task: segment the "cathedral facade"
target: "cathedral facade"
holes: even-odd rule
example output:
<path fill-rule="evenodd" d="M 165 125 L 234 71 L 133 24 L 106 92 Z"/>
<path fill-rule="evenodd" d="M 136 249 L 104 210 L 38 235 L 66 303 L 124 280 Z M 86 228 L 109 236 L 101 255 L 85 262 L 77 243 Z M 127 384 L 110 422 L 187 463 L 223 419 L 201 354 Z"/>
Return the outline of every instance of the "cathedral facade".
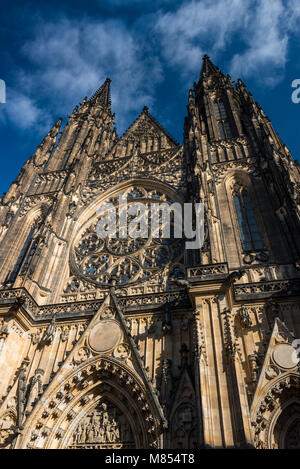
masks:
<path fill-rule="evenodd" d="M 300 305 L 299 166 L 274 130 L 270 121 L 241 80 L 235 85 L 204 55 L 200 79 L 189 92 L 183 144 L 179 144 L 154 118 L 146 107 L 123 135 L 118 138 L 111 109 L 109 78 L 92 97 L 75 107 L 62 131 L 60 118 L 28 160 L 0 203 L 0 448 L 74 448 L 116 449 L 121 448 L 172 449 L 221 448 L 300 448 L 300 381 L 298 352 L 300 335 Z M 126 196 L 128 214 L 134 201 L 146 207 L 151 203 L 204 204 L 204 242 L 200 248 L 187 250 L 183 239 L 154 237 L 101 239 L 96 230 L 102 215 L 98 209 L 103 202 L 116 205 L 120 195 Z"/>

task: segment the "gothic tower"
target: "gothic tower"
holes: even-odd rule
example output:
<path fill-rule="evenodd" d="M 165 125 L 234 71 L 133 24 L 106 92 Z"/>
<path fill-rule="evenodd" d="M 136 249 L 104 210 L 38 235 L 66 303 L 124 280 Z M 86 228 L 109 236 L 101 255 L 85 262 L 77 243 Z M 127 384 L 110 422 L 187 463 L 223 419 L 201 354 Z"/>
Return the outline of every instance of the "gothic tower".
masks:
<path fill-rule="evenodd" d="M 298 352 L 300 332 L 299 166 L 241 80 L 235 85 L 204 55 L 200 79 L 189 92 L 188 114 L 185 120 L 183 144 L 179 144 L 155 119 L 146 107 L 121 137 L 117 135 L 111 110 L 109 78 L 90 99 L 85 98 L 73 111 L 61 132 L 61 118 L 49 132 L 0 201 L 0 448 L 153 448 L 176 449 L 201 448 L 299 448 L 300 414 L 300 385 Z M 99 237 L 98 226 L 106 224 L 104 201 L 117 209 L 121 196 L 128 200 L 122 212 L 131 228 L 134 207 L 139 206 L 135 227 L 138 231 L 150 206 L 204 203 L 204 242 L 199 249 L 187 250 L 185 240 L 174 236 L 164 238 L 151 231 L 144 237 L 123 236 L 120 230 L 114 238 Z"/>

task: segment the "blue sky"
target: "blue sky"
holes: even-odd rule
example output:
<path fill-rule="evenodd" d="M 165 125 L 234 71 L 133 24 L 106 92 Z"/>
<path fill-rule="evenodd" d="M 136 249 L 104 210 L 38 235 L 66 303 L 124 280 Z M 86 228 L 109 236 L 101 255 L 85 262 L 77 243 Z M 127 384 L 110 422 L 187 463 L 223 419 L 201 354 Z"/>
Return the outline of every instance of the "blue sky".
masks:
<path fill-rule="evenodd" d="M 240 76 L 261 105 L 295 158 L 300 159 L 299 125 L 300 105 L 291 101 L 291 82 L 300 77 L 300 0 L 108 0 L 64 1 L 52 0 L 43 2 L 29 1 L 16 1 L 6 4 L 0 20 L 1 67 L 0 78 L 6 81 L 7 103 L 0 105 L 0 152 L 1 162 L 0 195 L 7 189 L 52 124 L 61 116 L 66 123 L 66 116 L 86 96 L 91 96 L 108 75 L 112 80 L 112 105 L 116 115 L 117 132 L 120 136 L 147 104 L 154 117 L 181 143 L 188 91 L 198 79 L 204 52 L 208 53 L 213 61 L 226 73 L 230 73 L 235 81 Z"/>

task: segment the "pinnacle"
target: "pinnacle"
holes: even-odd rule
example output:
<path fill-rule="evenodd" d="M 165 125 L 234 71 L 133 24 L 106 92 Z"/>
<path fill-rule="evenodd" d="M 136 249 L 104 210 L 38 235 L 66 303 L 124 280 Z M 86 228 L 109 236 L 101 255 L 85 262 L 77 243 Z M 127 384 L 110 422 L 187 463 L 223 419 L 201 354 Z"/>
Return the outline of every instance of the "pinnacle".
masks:
<path fill-rule="evenodd" d="M 110 87 L 111 79 L 107 77 L 105 81 L 102 85 L 94 94 L 90 99 L 89 102 L 96 102 L 104 107 L 108 107 L 109 108 L 111 104 L 110 93 Z"/>
<path fill-rule="evenodd" d="M 220 71 L 218 67 L 216 67 L 210 59 L 210 58 L 206 53 L 203 57 L 203 63 L 200 77 L 202 77 L 204 75 L 208 75 L 216 73 L 220 73 Z"/>

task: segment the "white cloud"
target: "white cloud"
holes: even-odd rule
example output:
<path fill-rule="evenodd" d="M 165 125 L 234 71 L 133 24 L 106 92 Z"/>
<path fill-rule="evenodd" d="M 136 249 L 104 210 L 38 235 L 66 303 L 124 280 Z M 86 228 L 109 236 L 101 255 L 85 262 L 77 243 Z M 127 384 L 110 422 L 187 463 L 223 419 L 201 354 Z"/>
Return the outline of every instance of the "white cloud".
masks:
<path fill-rule="evenodd" d="M 25 41 L 21 51 L 27 64 L 24 70 L 16 71 L 14 87 L 8 91 L 8 103 L 1 108 L 1 119 L 8 119 L 22 129 L 33 128 L 41 133 L 60 116 L 66 116 L 86 95 L 91 96 L 108 75 L 112 80 L 112 97 L 113 107 L 117 112 L 118 131 L 124 131 L 144 105 L 153 107 L 155 103 L 156 87 L 170 65 L 191 85 L 193 75 L 199 73 L 203 54 L 208 53 L 217 63 L 221 54 L 228 57 L 228 68 L 235 79 L 239 76 L 253 76 L 269 85 L 274 85 L 283 77 L 289 50 L 289 41 L 292 34 L 299 34 L 300 7 L 299 0 L 192 0 L 188 0 L 177 3 L 172 0 L 155 0 L 157 6 L 163 8 L 154 14 L 143 13 L 129 28 L 121 19 L 86 19 L 79 20 L 62 18 L 54 22 L 38 20 L 32 34 L 33 39 Z M 130 0 L 130 5 L 141 5 L 143 0 Z M 122 0 L 109 0 L 110 4 L 116 4 Z M 231 56 L 233 48 L 238 52 Z"/>
<path fill-rule="evenodd" d="M 199 70 L 203 53 L 208 52 L 212 54 L 217 52 L 225 48 L 232 37 L 232 33 L 246 24 L 247 20 L 248 0 L 218 0 L 213 2 L 209 0 L 202 1 L 192 1 L 186 2 L 176 11 L 158 15 L 156 28 L 160 35 L 163 47 L 163 53 L 168 62 L 177 67 L 180 66 L 183 73 L 188 74 Z"/>
<path fill-rule="evenodd" d="M 154 103 L 155 86 L 161 79 L 161 68 L 159 62 L 154 58 L 145 58 L 141 45 L 121 21 L 111 20 L 100 22 L 90 20 L 74 21 L 62 18 L 58 23 L 40 23 L 35 33 L 34 39 L 25 43 L 22 50 L 30 65 L 30 70 L 18 72 L 16 88 L 22 92 L 15 92 L 6 109 L 7 117 L 23 128 L 39 123 L 43 108 L 49 119 L 54 121 L 60 114 L 64 115 L 68 112 L 87 95 L 92 95 L 108 75 L 112 80 L 112 93 L 113 107 L 118 110 L 118 123 L 122 131 L 131 123 L 127 121 L 128 113 L 139 113 L 145 104 L 150 105 Z M 22 103 L 23 112 L 15 119 L 12 114 Z"/>
<path fill-rule="evenodd" d="M 282 77 L 284 68 L 287 60 L 288 44 L 289 37 L 288 33 L 288 29 L 284 26 L 286 22 L 285 19 L 286 12 L 282 4 L 281 0 L 264 0 L 258 5 L 254 14 L 249 21 L 248 29 L 249 33 L 247 34 L 246 41 L 248 46 L 246 50 L 242 53 L 237 54 L 233 57 L 231 67 L 231 73 L 236 76 L 241 75 L 247 76 L 254 75 L 264 68 L 265 72 L 263 78 L 267 84 L 273 85 L 280 81 Z"/>
<path fill-rule="evenodd" d="M 288 17 L 289 27 L 291 30 L 299 32 L 300 22 L 300 4 L 299 0 L 287 0 L 288 11 L 289 13 Z"/>
<path fill-rule="evenodd" d="M 47 113 L 43 112 L 35 102 L 35 101 L 21 91 L 8 88 L 7 93 L 7 101 L 4 107 L 2 108 L 1 119 L 3 121 L 9 120 L 22 130 L 27 130 L 38 123 L 38 128 L 42 131 L 46 131 L 50 124 Z"/>
<path fill-rule="evenodd" d="M 226 53 L 229 47 L 238 42 L 238 47 L 241 51 L 233 56 L 230 67 L 230 72 L 235 76 L 255 76 L 258 80 L 262 77 L 268 85 L 276 84 L 282 77 L 288 54 L 288 45 L 291 34 L 299 34 L 298 21 L 300 17 L 300 8 L 298 0 L 289 0 L 286 4 L 281 0 L 203 0 L 199 1 L 192 0 L 184 3 L 175 12 L 160 13 L 157 18 L 156 28 L 163 46 L 162 52 L 166 60 L 175 67 L 180 67 L 183 76 L 188 76 L 191 72 L 195 73 L 199 70 L 203 53 L 208 53 L 215 59 L 222 53 Z"/>

